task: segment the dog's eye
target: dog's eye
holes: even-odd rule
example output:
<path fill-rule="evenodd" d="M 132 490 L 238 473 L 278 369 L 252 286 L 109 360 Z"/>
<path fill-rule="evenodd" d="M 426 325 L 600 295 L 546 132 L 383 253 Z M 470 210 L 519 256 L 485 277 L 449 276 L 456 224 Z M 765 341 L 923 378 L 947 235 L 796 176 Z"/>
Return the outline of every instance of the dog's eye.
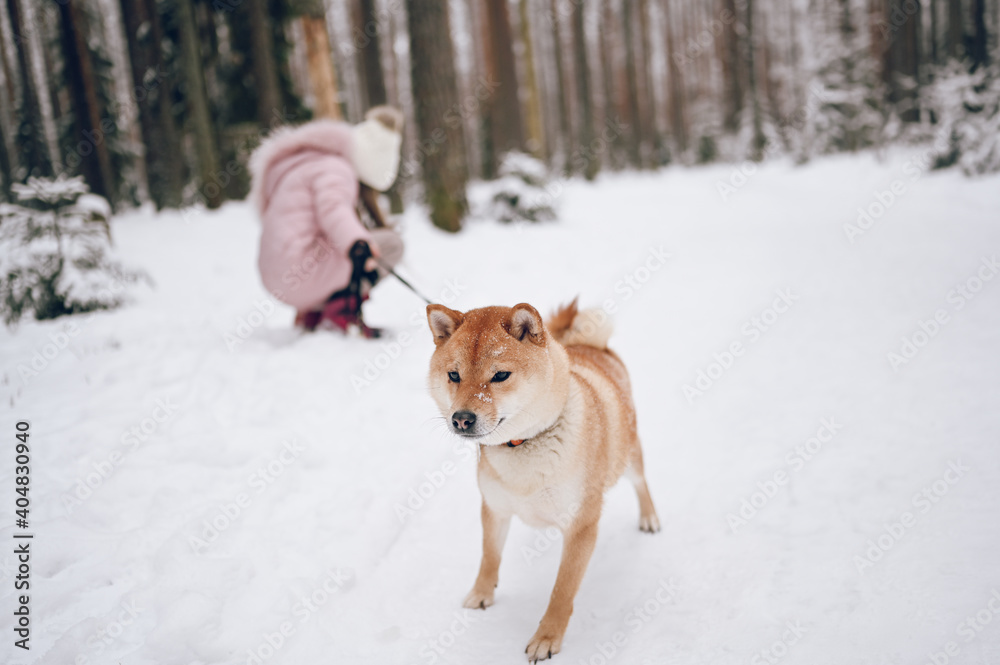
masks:
<path fill-rule="evenodd" d="M 459 373 L 453 371 L 448 373 L 448 376 L 450 381 L 455 383 L 459 383 L 461 379 Z"/>
<path fill-rule="evenodd" d="M 491 379 L 492 382 L 502 382 L 508 379 L 510 375 L 510 372 L 497 372 Z"/>

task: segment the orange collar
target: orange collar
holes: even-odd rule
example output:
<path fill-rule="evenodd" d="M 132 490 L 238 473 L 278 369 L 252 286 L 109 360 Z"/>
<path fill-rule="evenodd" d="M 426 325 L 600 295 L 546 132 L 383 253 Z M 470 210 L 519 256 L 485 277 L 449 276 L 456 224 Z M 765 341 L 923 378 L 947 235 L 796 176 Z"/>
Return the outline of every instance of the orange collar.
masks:
<path fill-rule="evenodd" d="M 524 438 L 520 440 L 511 440 L 505 444 L 509 447 L 515 447 L 520 445 L 524 442 Z"/>

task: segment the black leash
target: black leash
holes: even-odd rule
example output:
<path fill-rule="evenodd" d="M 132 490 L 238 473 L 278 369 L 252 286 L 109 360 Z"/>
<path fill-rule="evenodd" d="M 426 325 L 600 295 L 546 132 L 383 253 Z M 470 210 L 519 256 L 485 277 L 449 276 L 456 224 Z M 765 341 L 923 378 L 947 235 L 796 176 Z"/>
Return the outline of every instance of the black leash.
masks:
<path fill-rule="evenodd" d="M 416 295 L 428 304 L 433 304 L 433 302 L 425 296 L 406 280 L 402 277 L 393 269 L 381 261 L 380 259 L 376 258 L 375 260 L 381 268 L 393 276 Z"/>

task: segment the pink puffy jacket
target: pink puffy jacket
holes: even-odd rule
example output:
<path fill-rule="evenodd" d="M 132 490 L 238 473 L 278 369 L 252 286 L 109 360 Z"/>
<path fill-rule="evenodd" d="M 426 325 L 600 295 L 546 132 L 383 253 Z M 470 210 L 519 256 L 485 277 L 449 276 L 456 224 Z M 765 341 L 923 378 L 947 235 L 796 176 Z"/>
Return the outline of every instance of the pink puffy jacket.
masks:
<path fill-rule="evenodd" d="M 294 128 L 280 130 L 264 141 L 251 157 L 250 166 L 253 179 L 250 199 L 258 208 L 263 226 L 258 264 L 264 287 L 280 300 L 301 310 L 320 308 L 329 295 L 347 285 L 352 270 L 347 251 L 357 239 L 371 242 L 370 234 L 358 218 L 356 210 L 359 182 L 351 161 L 352 142 L 349 124 L 329 120 L 319 120 Z"/>

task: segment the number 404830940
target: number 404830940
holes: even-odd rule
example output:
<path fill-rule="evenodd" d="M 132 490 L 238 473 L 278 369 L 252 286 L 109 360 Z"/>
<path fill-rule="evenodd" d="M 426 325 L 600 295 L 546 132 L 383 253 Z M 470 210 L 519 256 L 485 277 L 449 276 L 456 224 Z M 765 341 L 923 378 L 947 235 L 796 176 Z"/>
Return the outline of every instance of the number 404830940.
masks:
<path fill-rule="evenodd" d="M 30 481 L 30 470 L 29 466 L 30 456 L 28 441 L 30 424 L 24 421 L 16 423 L 16 438 L 17 442 L 15 447 L 16 455 L 15 481 L 16 501 L 16 514 L 18 518 L 17 525 L 21 528 L 28 528 L 29 502 L 28 496 Z"/>

